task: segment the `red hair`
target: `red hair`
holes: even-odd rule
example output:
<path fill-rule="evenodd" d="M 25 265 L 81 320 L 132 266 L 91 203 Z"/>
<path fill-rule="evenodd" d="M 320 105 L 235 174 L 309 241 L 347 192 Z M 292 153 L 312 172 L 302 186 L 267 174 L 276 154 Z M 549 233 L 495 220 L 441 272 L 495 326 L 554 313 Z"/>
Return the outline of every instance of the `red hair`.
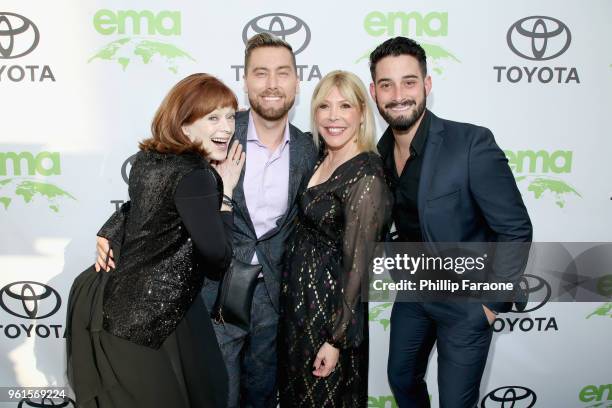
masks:
<path fill-rule="evenodd" d="M 152 150 L 162 153 L 180 153 L 191 151 L 204 155 L 208 154 L 203 148 L 201 142 L 194 142 L 183 133 L 181 127 L 192 123 L 218 108 L 232 107 L 236 110 L 238 106 L 236 97 L 232 90 L 215 77 L 204 73 L 191 74 L 179 82 L 170 90 L 158 108 L 151 125 L 151 137 L 140 142 L 139 146 L 140 150 Z"/>

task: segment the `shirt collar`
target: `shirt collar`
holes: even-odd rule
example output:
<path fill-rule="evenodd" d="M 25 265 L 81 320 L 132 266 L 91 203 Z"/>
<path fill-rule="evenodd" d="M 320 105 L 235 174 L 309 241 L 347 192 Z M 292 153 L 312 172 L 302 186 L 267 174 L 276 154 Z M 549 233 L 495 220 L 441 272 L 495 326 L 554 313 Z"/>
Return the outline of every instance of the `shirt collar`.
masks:
<path fill-rule="evenodd" d="M 410 147 L 413 152 L 417 155 L 419 155 L 423 152 L 429 131 L 431 113 L 426 109 L 422 120 L 416 132 Z M 382 158 L 386 158 L 393 154 L 393 149 L 395 140 L 391 128 L 387 127 L 377 146 L 380 154 Z"/>
<path fill-rule="evenodd" d="M 262 144 L 257 133 L 253 117 L 252 112 L 249 112 L 249 119 L 247 131 L 247 141 L 252 141 Z M 289 124 L 287 119 L 284 132 L 283 139 L 280 145 L 283 147 L 290 142 L 290 133 Z"/>

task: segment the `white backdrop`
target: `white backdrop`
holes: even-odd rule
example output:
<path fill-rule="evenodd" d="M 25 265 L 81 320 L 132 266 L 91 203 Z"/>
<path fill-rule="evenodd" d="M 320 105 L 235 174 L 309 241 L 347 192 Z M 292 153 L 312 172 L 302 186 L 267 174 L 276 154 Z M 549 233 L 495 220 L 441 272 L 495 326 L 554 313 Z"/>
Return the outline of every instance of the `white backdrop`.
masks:
<path fill-rule="evenodd" d="M 149 122 L 162 98 L 172 85 L 191 72 L 211 72 L 232 87 L 244 107 L 248 104 L 242 88 L 243 35 L 251 36 L 257 29 L 289 33 L 286 38 L 296 50 L 302 78 L 301 90 L 291 115 L 294 125 L 309 130 L 308 107 L 311 93 L 320 76 L 336 68 L 355 72 L 369 85 L 368 51 L 395 34 L 411 36 L 426 46 L 434 84 L 427 106 L 440 117 L 488 126 L 509 158 L 533 222 L 536 241 L 611 241 L 612 139 L 607 122 L 612 111 L 612 53 L 609 46 L 612 3 L 606 0 L 576 1 L 444 1 L 310 2 L 288 6 L 286 1 L 249 2 L 98 0 L 85 2 L 1 0 L 0 15 L 0 306 L 0 387 L 64 385 L 64 315 L 70 281 L 94 259 L 95 231 L 128 193 L 122 172 L 130 170 L 125 161 L 136 152 L 137 142 L 148 135 Z M 481 387 L 481 407 L 612 407 L 612 371 L 610 367 L 611 303 L 548 304 L 528 313 L 508 313 L 496 320 L 492 349 Z M 389 304 L 371 304 L 371 334 L 370 407 L 395 407 L 386 379 Z M 427 375 L 433 406 L 437 406 L 436 361 L 433 355 Z M 380 134 L 385 124 L 378 118 Z"/>

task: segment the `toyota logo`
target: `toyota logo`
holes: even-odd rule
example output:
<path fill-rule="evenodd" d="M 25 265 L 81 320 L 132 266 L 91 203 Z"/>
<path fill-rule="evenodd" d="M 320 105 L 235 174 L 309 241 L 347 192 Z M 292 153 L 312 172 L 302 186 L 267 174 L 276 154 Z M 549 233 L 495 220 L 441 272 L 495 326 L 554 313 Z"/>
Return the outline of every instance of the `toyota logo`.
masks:
<path fill-rule="evenodd" d="M 552 289 L 549 283 L 542 278 L 535 275 L 525 274 L 521 277 L 520 284 L 526 290 L 529 299 L 533 298 L 532 294 L 537 294 L 537 304 L 532 307 L 527 307 L 523 310 L 520 311 L 516 310 L 514 305 L 512 311 L 516 313 L 528 313 L 541 308 L 548 302 L 552 294 Z"/>
<path fill-rule="evenodd" d="M 19 281 L 7 285 L 0 289 L 0 307 L 8 313 L 14 316 L 29 319 L 43 319 L 52 315 L 58 311 L 61 305 L 61 299 L 59 293 L 54 289 L 44 284 L 32 281 Z"/>
<path fill-rule="evenodd" d="M 528 60 L 541 61 L 553 59 L 561 55 L 569 48 L 571 41 L 571 33 L 568 27 L 564 23 L 557 19 L 543 16 L 530 16 L 522 19 L 514 23 L 507 32 L 507 43 L 511 50 L 517 55 Z"/>
<path fill-rule="evenodd" d="M 136 154 L 135 154 L 126 159 L 121 168 L 121 174 L 123 179 L 126 184 L 129 184 L 129 171 L 136 157 Z M 129 169 L 128 168 L 129 165 Z"/>
<path fill-rule="evenodd" d="M 28 398 L 19 401 L 18 408 L 34 407 L 39 408 L 53 407 L 57 408 L 76 407 L 76 403 L 72 399 L 68 398 L 64 398 L 60 401 L 56 402 L 54 399 L 46 398 L 40 400 L 40 402 L 35 402 Z"/>
<path fill-rule="evenodd" d="M 40 38 L 38 29 L 31 20 L 17 14 L 6 12 L 0 12 L 0 59 L 12 59 L 21 57 L 26 55 L 33 51 L 38 45 Z"/>
<path fill-rule="evenodd" d="M 485 396 L 481 403 L 481 408 L 529 408 L 534 407 L 537 400 L 535 392 L 525 387 L 519 386 L 504 386 L 506 387 L 501 387 L 494 390 Z"/>
<path fill-rule="evenodd" d="M 245 46 L 249 38 L 256 34 L 266 32 L 274 35 L 290 43 L 296 56 L 309 45 L 311 36 L 310 30 L 304 21 L 292 15 L 283 13 L 269 13 L 257 17 L 248 22 L 243 29 L 242 36 Z"/>

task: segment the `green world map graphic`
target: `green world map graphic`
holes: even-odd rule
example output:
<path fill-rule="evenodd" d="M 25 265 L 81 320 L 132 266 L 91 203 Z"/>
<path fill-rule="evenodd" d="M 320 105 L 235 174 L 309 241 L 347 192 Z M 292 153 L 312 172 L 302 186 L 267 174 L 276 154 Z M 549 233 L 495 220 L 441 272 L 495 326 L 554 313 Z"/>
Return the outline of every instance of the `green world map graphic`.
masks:
<path fill-rule="evenodd" d="M 444 48 L 438 45 L 426 43 L 421 42 L 420 44 L 426 52 L 427 57 L 429 61 L 434 72 L 442 74 L 444 70 L 443 66 L 443 62 L 452 61 L 459 63 L 461 61 L 450 52 Z M 372 48 L 367 51 L 355 61 L 356 64 L 364 61 L 368 61 L 371 53 L 375 48 Z"/>
<path fill-rule="evenodd" d="M 594 316 L 599 317 L 611 317 L 612 319 L 612 302 L 608 302 L 603 304 L 590 314 L 585 319 L 589 319 Z"/>
<path fill-rule="evenodd" d="M 559 179 L 547 176 L 535 175 L 516 176 L 516 182 L 521 189 L 526 187 L 527 191 L 533 193 L 534 198 L 538 200 L 550 196 L 558 207 L 564 208 L 569 197 L 573 196 L 578 197 L 582 197 L 575 189 L 565 182 Z"/>
<path fill-rule="evenodd" d="M 52 211 L 59 212 L 62 204 L 66 199 L 77 200 L 74 196 L 53 184 L 47 183 L 37 179 L 9 178 L 0 180 L 0 206 L 6 210 L 18 199 L 22 200 L 26 205 L 38 199 L 44 200 Z"/>
<path fill-rule="evenodd" d="M 369 313 L 369 321 L 379 323 L 386 331 L 390 324 L 390 320 L 387 313 L 393 304 L 391 303 L 384 303 L 370 308 Z"/>
<path fill-rule="evenodd" d="M 95 60 L 112 61 L 118 63 L 125 72 L 129 65 L 134 63 L 134 61 L 148 65 L 154 60 L 161 60 L 169 71 L 176 73 L 181 62 L 189 60 L 194 61 L 196 60 L 184 51 L 171 44 L 142 38 L 128 38 L 130 37 L 116 40 L 108 44 L 88 60 L 89 63 Z"/>
<path fill-rule="evenodd" d="M 590 405 L 584 408 L 612 408 L 612 403 L 601 402 L 593 405 Z"/>

